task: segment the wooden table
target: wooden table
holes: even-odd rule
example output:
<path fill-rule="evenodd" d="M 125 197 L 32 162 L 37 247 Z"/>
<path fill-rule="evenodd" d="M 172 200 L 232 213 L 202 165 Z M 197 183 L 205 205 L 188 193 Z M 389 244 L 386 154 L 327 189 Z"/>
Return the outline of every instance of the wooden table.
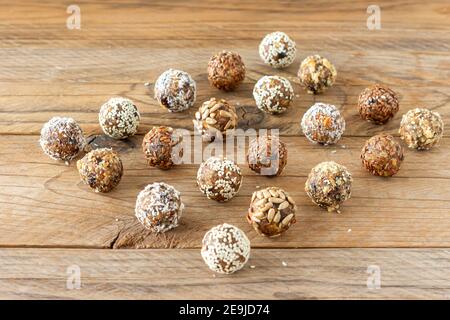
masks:
<path fill-rule="evenodd" d="M 68 29 L 66 25 L 68 1 L 0 1 L 0 298 L 136 298 L 140 299 L 219 298 L 289 299 L 310 298 L 450 298 L 450 137 L 447 131 L 439 146 L 428 152 L 408 151 L 399 175 L 386 179 L 371 176 L 360 165 L 359 152 L 366 139 L 376 133 L 387 132 L 396 135 L 401 115 L 413 107 L 426 107 L 439 112 L 450 129 L 450 5 L 448 1 L 378 1 L 381 11 L 381 30 L 369 30 L 366 24 L 368 2 L 328 1 L 279 2 L 271 1 L 153 1 L 75 2 L 81 10 L 81 29 Z M 229 203 L 220 204 L 207 200 L 197 189 L 195 179 L 198 164 L 179 166 L 167 172 L 147 167 L 140 148 L 142 135 L 154 125 L 167 125 L 192 130 L 192 119 L 199 104 L 213 96 L 225 98 L 237 104 L 243 128 L 279 128 L 289 149 L 288 165 L 282 176 L 274 179 L 257 176 L 243 164 L 244 184 L 238 196 Z M 96 194 L 80 182 L 74 162 L 68 166 L 50 159 L 42 153 L 38 143 L 41 126 L 53 116 L 70 116 L 77 120 L 94 145 L 107 145 L 112 142 L 102 137 L 97 118 L 99 106 L 112 96 L 123 96 L 136 101 L 142 116 L 139 134 L 128 141 L 112 143 L 122 156 L 126 172 L 118 188 L 107 194 Z M 281 238 L 269 239 L 258 236 L 246 222 L 245 217 L 251 194 L 256 187 L 278 185 L 291 193 L 298 205 L 298 222 Z M 246 232 L 252 243 L 251 258 L 245 269 L 231 276 L 213 275 L 202 262 L 199 249 L 203 235 L 211 227 L 225 222 L 236 225 Z M 135 196 L 146 184 L 163 180 L 181 190 L 186 206 L 182 222 L 176 230 L 157 236 L 145 231 L 134 217 Z M 307 175 L 314 165 L 324 160 L 334 160 L 348 167 L 354 177 L 353 195 L 340 214 L 327 213 L 312 204 L 302 189 Z M 344 136 L 336 146 L 324 147 L 311 145 L 300 132 L 299 121 L 304 112 L 317 100 L 338 105 L 348 123 Z M 197 104 L 187 112 L 170 114 L 160 107 L 152 96 L 153 84 L 159 74 L 170 67 L 186 70 L 196 79 L 198 90 Z M 385 126 L 372 125 L 361 120 L 356 109 L 357 96 L 363 88 L 375 82 L 385 83 L 401 94 L 400 112 Z M 251 92 L 256 81 L 265 74 L 280 74 L 295 82 L 296 99 L 289 111 L 281 116 L 270 116 L 259 113 L 255 107 Z M 232 93 L 219 92 L 208 84 L 205 68 L 210 55 L 222 49 L 235 50 L 242 55 L 248 70 L 244 84 Z M 304 93 L 295 77 L 301 59 L 313 53 L 322 54 L 334 62 L 338 71 L 337 83 L 323 95 L 314 96 Z M 286 31 L 298 44 L 296 63 L 284 70 L 272 69 L 261 62 L 256 49 L 264 34 L 278 30 Z M 82 288 L 70 290 L 71 272 L 79 267 Z M 381 275 L 381 287 L 368 285 L 377 275 Z"/>

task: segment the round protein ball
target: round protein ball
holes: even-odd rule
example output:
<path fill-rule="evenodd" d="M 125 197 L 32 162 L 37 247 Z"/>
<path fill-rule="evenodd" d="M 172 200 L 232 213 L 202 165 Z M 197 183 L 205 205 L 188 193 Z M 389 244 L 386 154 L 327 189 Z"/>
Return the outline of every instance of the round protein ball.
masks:
<path fill-rule="evenodd" d="M 339 213 L 340 206 L 343 202 L 351 197 L 352 176 L 346 167 L 331 161 L 319 163 L 312 169 L 305 184 L 305 190 L 307 194 L 315 204 L 330 211 L 336 211 Z"/>
<path fill-rule="evenodd" d="M 201 164 L 197 174 L 197 181 L 200 191 L 206 195 L 209 199 L 221 202 L 225 202 L 233 198 L 238 192 L 241 186 L 243 177 L 242 176 L 240 168 L 232 161 L 225 158 L 211 157 Z"/>
<path fill-rule="evenodd" d="M 281 141 L 278 136 L 274 136 L 267 134 L 268 135 L 263 135 L 254 139 L 250 142 L 247 154 L 247 162 L 251 170 L 259 174 L 267 176 L 279 176 L 282 172 L 287 163 L 288 150 L 284 142 Z"/>
<path fill-rule="evenodd" d="M 118 154 L 111 149 L 107 148 L 94 149 L 88 153 L 81 159 L 77 161 L 77 167 L 82 181 L 95 191 L 105 193 L 110 191 L 118 185 L 123 175 L 123 167 L 122 162 Z"/>
<path fill-rule="evenodd" d="M 393 136 L 385 134 L 378 134 L 367 140 L 361 152 L 361 157 L 363 165 L 368 171 L 374 175 L 381 176 L 392 176 L 398 172 L 404 158 L 403 149 L 399 143 L 395 141 Z"/>
<path fill-rule="evenodd" d="M 252 198 L 248 212 L 247 219 L 248 221 L 259 234 L 270 237 L 276 237 L 288 230 L 290 226 L 296 222 L 295 214 L 297 209 L 294 201 L 283 189 L 276 187 L 270 187 L 265 189 L 253 192 Z"/>
<path fill-rule="evenodd" d="M 178 147 L 182 141 L 182 137 L 179 135 L 175 135 L 173 128 L 166 126 L 160 126 L 156 127 L 153 127 L 144 137 L 142 144 L 142 149 L 149 166 L 165 170 L 170 169 L 174 164 L 174 156 L 180 158 L 183 156 L 183 149 Z"/>
<path fill-rule="evenodd" d="M 312 107 L 311 106 L 303 116 L 301 123 L 301 127 L 303 132 L 309 141 L 324 145 L 335 144 L 341 137 L 345 130 L 345 121 L 339 111 L 334 105 L 322 103 L 315 103 Z"/>
<path fill-rule="evenodd" d="M 375 84 L 363 90 L 360 95 L 358 101 L 358 109 L 362 119 L 378 124 L 383 124 L 392 119 L 399 109 L 399 103 L 397 95 L 394 91 L 387 87 L 379 84 Z"/>
<path fill-rule="evenodd" d="M 169 69 L 161 74 L 156 81 L 154 88 L 154 96 L 162 107 L 167 108 L 169 112 L 180 112 L 185 110 L 194 105 L 196 98 L 196 83 L 190 75 L 183 71 L 173 69 Z"/>
<path fill-rule="evenodd" d="M 221 90 L 228 91 L 232 91 L 244 80 L 246 71 L 245 66 L 241 57 L 238 53 L 226 51 L 223 51 L 211 57 L 207 67 L 208 78 L 211 85 Z"/>
<path fill-rule="evenodd" d="M 400 125 L 399 133 L 402 140 L 406 143 L 409 148 L 420 150 L 428 150 L 438 143 L 441 138 L 442 138 L 444 130 L 444 123 L 439 113 L 423 108 L 417 108 L 408 111 L 407 113 L 403 115 Z"/>
<path fill-rule="evenodd" d="M 257 107 L 264 112 L 271 114 L 279 114 L 284 112 L 288 108 L 294 97 L 294 92 L 291 83 L 285 78 L 278 76 L 264 76 L 255 84 L 253 94 Z"/>
<path fill-rule="evenodd" d="M 243 231 L 232 225 L 225 223 L 212 228 L 205 235 L 202 241 L 201 255 L 206 264 L 212 271 L 223 274 L 231 274 L 243 268 L 249 259 L 251 247 L 249 240 Z"/>
<path fill-rule="evenodd" d="M 294 61 L 296 54 L 296 43 L 286 34 L 282 32 L 277 31 L 266 35 L 261 42 L 259 46 L 259 54 L 264 63 L 271 66 L 275 68 L 284 68 L 290 65 Z"/>
<path fill-rule="evenodd" d="M 157 233 L 163 233 L 178 226 L 184 207 L 179 191 L 178 191 L 172 186 L 162 182 L 157 182 L 146 186 L 138 195 L 135 210 L 135 214 L 140 223 L 147 229 Z"/>
<path fill-rule="evenodd" d="M 193 120 L 194 126 L 201 135 L 203 140 L 210 142 L 214 141 L 217 139 L 221 139 L 226 136 L 227 130 L 234 130 L 237 126 L 238 122 L 238 118 L 235 107 L 225 100 L 221 99 L 212 98 L 204 103 L 195 114 L 195 119 Z"/>
<path fill-rule="evenodd" d="M 301 85 L 306 89 L 308 93 L 315 94 L 323 92 L 324 90 L 333 85 L 336 79 L 337 73 L 335 68 L 333 64 L 328 60 L 324 58 L 319 55 L 313 55 L 304 59 L 301 64 L 298 72 L 298 76 L 300 80 Z"/>
<path fill-rule="evenodd" d="M 129 99 L 121 97 L 115 97 L 110 99 L 104 104 L 101 106 L 99 114 L 99 122 L 102 129 L 105 134 L 115 139 L 124 139 L 134 135 L 137 131 L 140 120 L 140 114 L 135 104 Z"/>
<path fill-rule="evenodd" d="M 46 155 L 55 160 L 69 161 L 73 159 L 82 151 L 83 151 L 86 145 L 86 140 L 80 127 L 74 119 L 66 117 L 54 117 L 42 126 L 40 137 L 40 145 Z"/>

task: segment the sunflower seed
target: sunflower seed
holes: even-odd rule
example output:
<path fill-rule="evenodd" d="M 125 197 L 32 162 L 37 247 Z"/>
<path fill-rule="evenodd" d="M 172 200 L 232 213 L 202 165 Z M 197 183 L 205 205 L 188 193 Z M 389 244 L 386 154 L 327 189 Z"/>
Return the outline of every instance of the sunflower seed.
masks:
<path fill-rule="evenodd" d="M 269 222 L 273 222 L 272 221 L 274 218 L 276 212 L 275 209 L 271 208 L 268 212 L 267 218 Z"/>
<path fill-rule="evenodd" d="M 278 197 L 284 200 L 286 200 L 286 197 L 284 193 L 283 192 L 279 192 L 278 195 Z"/>
<path fill-rule="evenodd" d="M 270 194 L 274 197 L 276 197 L 274 198 L 278 197 L 278 192 L 272 189 L 269 189 Z"/>
<path fill-rule="evenodd" d="M 263 199 L 265 198 L 258 200 L 255 204 L 255 206 L 259 207 L 265 205 L 267 201 L 267 199 Z"/>
<path fill-rule="evenodd" d="M 258 191 L 256 194 L 257 198 L 259 199 L 263 199 L 264 195 L 263 196 L 262 192 Z"/>
<path fill-rule="evenodd" d="M 257 218 L 254 216 L 252 216 L 251 220 L 255 222 L 260 223 L 261 221 Z"/>
<path fill-rule="evenodd" d="M 215 118 L 216 114 L 217 113 L 210 113 L 209 117 L 214 118 Z"/>
<path fill-rule="evenodd" d="M 287 199 L 289 202 L 290 203 L 294 205 L 295 203 L 292 197 L 288 196 Z"/>
<path fill-rule="evenodd" d="M 280 212 L 277 212 L 273 219 L 273 220 L 274 223 L 278 223 L 280 221 L 281 217 L 281 216 Z"/>
<path fill-rule="evenodd" d="M 267 200 L 269 200 L 271 202 L 276 204 L 284 202 L 284 200 L 279 198 L 271 197 Z"/>
<path fill-rule="evenodd" d="M 233 118 L 233 115 L 228 112 L 224 110 L 220 110 L 219 114 L 220 116 L 230 118 L 230 119 Z"/>
<path fill-rule="evenodd" d="M 211 113 L 217 111 L 221 106 L 221 104 L 215 104 L 210 110 Z"/>
<path fill-rule="evenodd" d="M 232 125 L 233 123 L 230 119 L 225 126 L 224 129 L 225 130 L 229 129 Z"/>
<path fill-rule="evenodd" d="M 266 198 L 270 198 L 271 197 L 270 193 L 266 190 L 262 190 L 261 192 L 263 193 L 265 199 Z"/>
<path fill-rule="evenodd" d="M 217 123 L 218 122 L 214 119 L 210 118 L 206 118 L 205 122 L 208 124 L 213 125 Z"/>
<path fill-rule="evenodd" d="M 268 202 L 270 203 L 268 203 L 260 210 L 263 212 L 267 211 L 268 210 L 273 207 L 272 203 Z"/>
<path fill-rule="evenodd" d="M 209 111 L 207 108 L 202 114 L 202 119 L 207 119 L 209 115 Z"/>
<path fill-rule="evenodd" d="M 289 202 L 287 201 L 282 202 L 279 206 L 278 209 L 281 210 L 285 209 L 289 207 Z"/>
<path fill-rule="evenodd" d="M 284 218 L 281 223 L 281 224 L 285 226 L 289 224 L 289 223 L 292 219 L 294 215 L 295 214 L 290 214 Z"/>
<path fill-rule="evenodd" d="M 253 215 L 253 217 L 256 217 L 257 219 L 261 219 L 265 218 L 265 213 L 262 211 L 258 211 L 257 213 L 256 211 Z"/>

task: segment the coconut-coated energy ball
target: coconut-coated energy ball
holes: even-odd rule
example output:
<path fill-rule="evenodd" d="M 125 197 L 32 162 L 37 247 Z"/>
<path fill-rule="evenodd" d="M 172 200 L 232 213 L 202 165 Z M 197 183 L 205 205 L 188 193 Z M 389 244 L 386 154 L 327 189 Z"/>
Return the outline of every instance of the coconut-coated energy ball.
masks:
<path fill-rule="evenodd" d="M 277 31 L 266 35 L 261 42 L 259 46 L 259 54 L 264 63 L 271 66 L 275 68 L 283 68 L 289 66 L 294 61 L 296 54 L 296 44 L 288 35 L 283 32 Z"/>
<path fill-rule="evenodd" d="M 379 84 L 375 84 L 363 90 L 359 96 L 358 105 L 358 109 L 362 119 L 378 124 L 384 124 L 396 114 L 399 109 L 399 103 L 397 95 L 394 91 L 387 87 Z"/>
<path fill-rule="evenodd" d="M 288 150 L 285 143 L 280 140 L 278 136 L 268 134 L 266 135 L 262 135 L 254 139 L 250 142 L 247 157 L 247 162 L 251 170 L 259 174 L 267 176 L 277 176 L 281 174 L 287 163 Z"/>
<path fill-rule="evenodd" d="M 154 96 L 162 107 L 166 108 L 170 112 L 180 112 L 185 110 L 194 105 L 196 98 L 196 83 L 188 73 L 183 71 L 172 69 L 168 69 L 160 75 L 156 81 L 154 88 Z"/>
<path fill-rule="evenodd" d="M 381 176 L 392 176 L 398 172 L 404 158 L 402 146 L 396 141 L 393 136 L 385 134 L 378 134 L 367 140 L 361 152 L 361 157 L 363 165 L 368 171 L 374 175 Z"/>
<path fill-rule="evenodd" d="M 101 106 L 99 114 L 99 122 L 102 129 L 105 134 L 115 139 L 124 139 L 134 135 L 137 131 L 140 120 L 140 115 L 138 109 L 130 99 L 119 97 L 115 97 L 110 99 L 104 104 Z"/>
<path fill-rule="evenodd" d="M 184 207 L 180 193 L 172 186 L 162 182 L 157 182 L 147 185 L 138 195 L 135 210 L 135 214 L 140 223 L 147 229 L 157 233 L 163 233 L 178 226 Z"/>
<path fill-rule="evenodd" d="M 334 105 L 322 103 L 317 103 L 310 107 L 304 115 L 301 122 L 301 127 L 304 134 L 311 142 L 325 145 L 334 144 L 340 139 L 345 130 L 345 120 L 338 110 Z"/>
<path fill-rule="evenodd" d="M 407 111 L 407 113 L 403 115 L 400 125 L 399 133 L 401 138 L 407 145 L 410 149 L 427 150 L 431 148 L 439 142 L 443 135 L 444 129 L 444 124 L 440 114 L 431 110 L 423 108 L 418 108 Z"/>
<path fill-rule="evenodd" d="M 304 59 L 301 64 L 298 72 L 298 76 L 300 80 L 301 85 L 306 89 L 308 93 L 315 94 L 323 92 L 327 88 L 332 86 L 336 80 L 337 72 L 334 66 L 328 59 L 324 58 L 319 55 L 313 55 Z"/>
<path fill-rule="evenodd" d="M 288 108 L 294 97 L 294 92 L 291 83 L 285 78 L 278 76 L 264 76 L 255 84 L 253 94 L 257 107 L 264 112 L 271 114 L 279 114 L 284 112 Z"/>
<path fill-rule="evenodd" d="M 212 228 L 205 235 L 202 241 L 201 255 L 206 264 L 212 271 L 223 274 L 230 274 L 242 269 L 249 259 L 251 246 L 249 240 L 243 231 L 232 225 L 226 223 Z"/>
<path fill-rule="evenodd" d="M 77 161 L 77 167 L 82 181 L 95 191 L 105 193 L 110 191 L 118 185 L 123 175 L 123 167 L 122 162 L 118 154 L 111 149 L 107 148 L 94 149 L 88 153 L 81 159 Z"/>
<path fill-rule="evenodd" d="M 142 149 L 148 164 L 152 167 L 156 167 L 163 170 L 170 169 L 174 164 L 174 156 L 177 156 L 179 160 L 183 155 L 183 149 L 178 147 L 182 140 L 182 136 L 174 134 L 173 128 L 166 126 L 155 126 L 145 135 L 142 144 Z"/>
<path fill-rule="evenodd" d="M 44 124 L 41 130 L 40 141 L 40 145 L 45 153 L 51 158 L 55 160 L 69 161 L 73 159 L 82 151 L 83 151 L 86 145 L 86 141 L 81 128 L 74 119 L 66 117 L 54 117 Z"/>
<path fill-rule="evenodd" d="M 221 90 L 227 91 L 231 91 L 235 89 L 245 78 L 246 69 L 243 61 L 241 57 L 238 53 L 234 52 L 227 51 L 223 51 L 212 56 L 208 64 L 207 72 L 209 81 L 211 85 Z"/>

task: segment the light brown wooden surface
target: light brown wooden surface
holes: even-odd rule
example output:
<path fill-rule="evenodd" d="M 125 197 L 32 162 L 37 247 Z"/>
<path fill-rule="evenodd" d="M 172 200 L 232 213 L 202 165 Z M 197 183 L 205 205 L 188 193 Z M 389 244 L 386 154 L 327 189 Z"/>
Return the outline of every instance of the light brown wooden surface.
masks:
<path fill-rule="evenodd" d="M 369 175 L 360 167 L 359 152 L 367 137 L 379 132 L 396 133 L 402 113 L 412 108 L 422 106 L 438 111 L 450 128 L 450 4 L 446 1 L 398 1 L 380 2 L 382 30 L 371 31 L 366 28 L 367 2 L 325 1 L 281 2 L 263 1 L 170 1 L 131 1 L 77 2 L 81 9 L 81 30 L 67 30 L 66 25 L 68 2 L 42 1 L 0 2 L 0 248 L 0 297 L 5 298 L 184 298 L 186 290 L 196 288 L 193 298 L 209 298 L 213 289 L 220 284 L 219 298 L 440 298 L 448 296 L 450 274 L 447 249 L 450 245 L 450 202 L 449 135 L 447 130 L 439 146 L 428 152 L 407 151 L 401 171 L 394 178 L 382 179 Z M 288 166 L 281 177 L 270 179 L 257 176 L 244 166 L 244 185 L 238 196 L 226 205 L 207 200 L 197 189 L 194 181 L 198 164 L 183 165 L 167 172 L 147 167 L 140 150 L 142 135 L 153 125 L 167 125 L 192 130 L 191 119 L 201 102 L 213 96 L 225 98 L 238 105 L 241 128 L 279 128 L 289 149 Z M 124 161 L 125 175 L 117 190 L 105 195 L 95 194 L 80 182 L 74 164 L 67 166 L 49 159 L 41 152 L 38 142 L 40 128 L 52 116 L 70 116 L 77 119 L 88 136 L 101 134 L 96 118 L 100 105 L 110 97 L 119 95 L 134 99 L 143 117 L 139 135 L 125 142 L 113 142 L 98 135 L 93 144 L 112 145 L 119 150 Z M 211 227 L 225 221 L 243 229 L 252 241 L 254 269 L 248 269 L 231 277 L 212 278 L 198 252 L 202 235 Z M 257 187 L 280 185 L 293 195 L 299 207 L 298 222 L 282 237 L 270 240 L 257 236 L 244 219 L 251 194 Z M 180 227 L 159 237 L 144 231 L 133 216 L 136 194 L 147 184 L 155 181 L 167 181 L 181 191 L 187 208 Z M 323 160 L 334 160 L 347 166 L 355 178 L 352 199 L 345 203 L 341 214 L 330 214 L 314 206 L 304 194 L 303 185 L 312 166 Z M 312 146 L 300 133 L 300 116 L 316 101 L 331 102 L 340 108 L 347 122 L 344 138 L 335 147 Z M 190 72 L 197 82 L 198 96 L 196 105 L 187 112 L 170 114 L 158 106 L 152 95 L 153 84 L 158 75 L 170 66 Z M 361 121 L 355 106 L 361 89 L 374 82 L 385 83 L 401 94 L 400 111 L 387 125 L 377 126 Z M 251 93 L 254 83 L 264 74 L 280 74 L 295 82 L 296 99 L 288 112 L 280 116 L 267 116 L 256 110 Z M 210 54 L 223 49 L 236 50 L 243 56 L 248 72 L 244 84 L 233 93 L 223 93 L 209 86 L 205 71 Z M 309 96 L 299 86 L 295 77 L 300 60 L 312 53 L 319 53 L 329 58 L 337 67 L 338 79 L 334 87 L 321 96 Z M 257 51 L 258 43 L 265 34 L 277 30 L 286 31 L 298 44 L 296 63 L 284 70 L 274 70 L 260 62 Z M 82 290 L 65 290 L 65 264 L 73 264 L 76 257 L 88 276 Z M 378 262 L 382 269 L 382 289 L 369 292 L 365 284 L 367 266 Z M 291 277 L 287 282 L 280 260 L 288 260 Z M 169 279 L 160 278 L 167 268 L 175 275 Z M 352 247 L 389 249 L 343 249 Z M 35 264 L 44 266 L 30 271 Z"/>

